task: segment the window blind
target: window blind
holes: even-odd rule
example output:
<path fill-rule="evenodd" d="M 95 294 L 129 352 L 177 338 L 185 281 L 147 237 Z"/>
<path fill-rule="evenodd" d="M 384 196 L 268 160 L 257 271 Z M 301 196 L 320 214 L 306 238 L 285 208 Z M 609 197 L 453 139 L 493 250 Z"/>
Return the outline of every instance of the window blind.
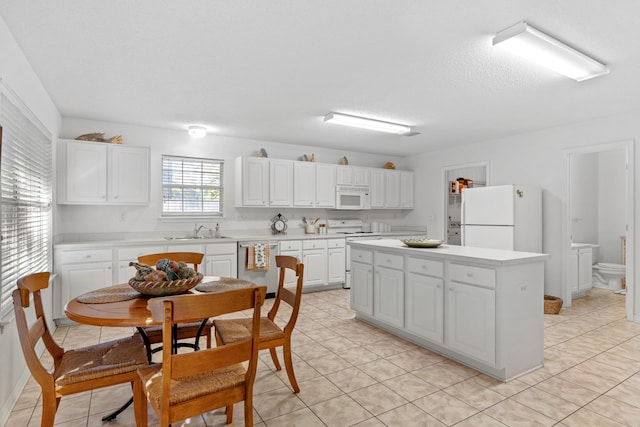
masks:
<path fill-rule="evenodd" d="M 223 182 L 224 160 L 181 157 L 164 155 L 162 159 L 162 176 L 163 203 L 162 212 L 163 216 L 204 216 L 223 217 Z"/>
<path fill-rule="evenodd" d="M 1 260 L 0 265 L 0 319 L 13 311 L 11 294 L 19 277 L 39 271 L 49 271 L 51 267 L 52 251 L 52 143 L 50 134 L 33 114 L 6 85 L 0 85 L 0 125 L 2 129 L 0 160 L 0 194 L 1 198 L 0 217 Z"/>

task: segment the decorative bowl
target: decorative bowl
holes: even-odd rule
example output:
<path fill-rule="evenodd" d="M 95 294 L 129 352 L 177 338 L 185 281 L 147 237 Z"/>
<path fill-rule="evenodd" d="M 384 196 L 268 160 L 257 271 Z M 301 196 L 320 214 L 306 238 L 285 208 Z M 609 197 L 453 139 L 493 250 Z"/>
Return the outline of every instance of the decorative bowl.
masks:
<path fill-rule="evenodd" d="M 129 285 L 134 289 L 142 294 L 152 296 L 163 296 L 174 295 L 183 293 L 192 288 L 202 281 L 203 277 L 203 273 L 198 273 L 195 277 L 170 281 L 162 281 L 158 282 L 148 281 L 140 281 L 133 278 L 129 280 Z"/>
<path fill-rule="evenodd" d="M 407 239 L 401 241 L 408 246 L 414 248 L 436 248 L 440 246 L 444 243 L 442 240 L 428 239 Z"/>

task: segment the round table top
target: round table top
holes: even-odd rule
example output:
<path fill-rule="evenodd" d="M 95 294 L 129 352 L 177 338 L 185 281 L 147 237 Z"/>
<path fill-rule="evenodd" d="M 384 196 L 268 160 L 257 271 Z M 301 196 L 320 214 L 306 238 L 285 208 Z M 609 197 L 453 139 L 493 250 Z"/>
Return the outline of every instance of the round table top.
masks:
<path fill-rule="evenodd" d="M 155 322 L 152 317 L 150 312 L 147 308 L 147 303 L 149 299 L 154 297 L 141 295 L 128 300 L 104 303 L 90 303 L 77 301 L 79 297 L 73 299 L 66 304 L 65 309 L 65 313 L 70 320 L 84 324 L 99 326 L 128 327 L 126 326 L 141 327 L 161 324 L 161 322 Z M 216 282 L 224 283 L 225 287 L 234 284 L 238 287 L 256 286 L 252 283 L 239 279 L 210 276 L 203 279 L 202 283 L 203 285 Z M 124 286 L 121 284 L 103 288 L 107 292 L 111 289 Z M 195 293 L 201 293 L 193 289 L 188 292 Z"/>

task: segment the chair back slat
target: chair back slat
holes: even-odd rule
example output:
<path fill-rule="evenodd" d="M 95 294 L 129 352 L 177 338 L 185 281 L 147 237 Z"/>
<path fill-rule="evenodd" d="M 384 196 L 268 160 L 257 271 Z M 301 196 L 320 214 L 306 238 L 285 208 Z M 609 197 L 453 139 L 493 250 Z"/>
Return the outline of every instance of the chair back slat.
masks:
<path fill-rule="evenodd" d="M 212 371 L 223 367 L 248 361 L 250 359 L 252 343 L 250 339 L 223 346 L 175 355 L 172 358 L 171 366 L 172 378 L 179 378 L 199 374 L 203 372 Z"/>

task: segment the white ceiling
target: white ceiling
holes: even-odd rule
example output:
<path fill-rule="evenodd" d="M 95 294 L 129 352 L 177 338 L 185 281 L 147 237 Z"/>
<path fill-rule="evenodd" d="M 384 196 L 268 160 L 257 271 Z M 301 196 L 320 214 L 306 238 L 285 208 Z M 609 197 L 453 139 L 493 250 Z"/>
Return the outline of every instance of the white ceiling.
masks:
<path fill-rule="evenodd" d="M 466 144 L 640 109 L 640 24 L 640 1 L 634 0 L 353 0 L 134 0 L 0 0 L 0 14 L 63 116 L 184 130 L 188 124 L 204 124 L 215 134 L 288 143 L 402 156 L 459 144 Z M 492 47 L 491 38 L 497 32 L 523 20 L 610 65 L 609 75 L 578 83 Z M 408 124 L 421 134 L 412 137 L 388 135 L 323 123 L 323 117 L 330 110 Z"/>

